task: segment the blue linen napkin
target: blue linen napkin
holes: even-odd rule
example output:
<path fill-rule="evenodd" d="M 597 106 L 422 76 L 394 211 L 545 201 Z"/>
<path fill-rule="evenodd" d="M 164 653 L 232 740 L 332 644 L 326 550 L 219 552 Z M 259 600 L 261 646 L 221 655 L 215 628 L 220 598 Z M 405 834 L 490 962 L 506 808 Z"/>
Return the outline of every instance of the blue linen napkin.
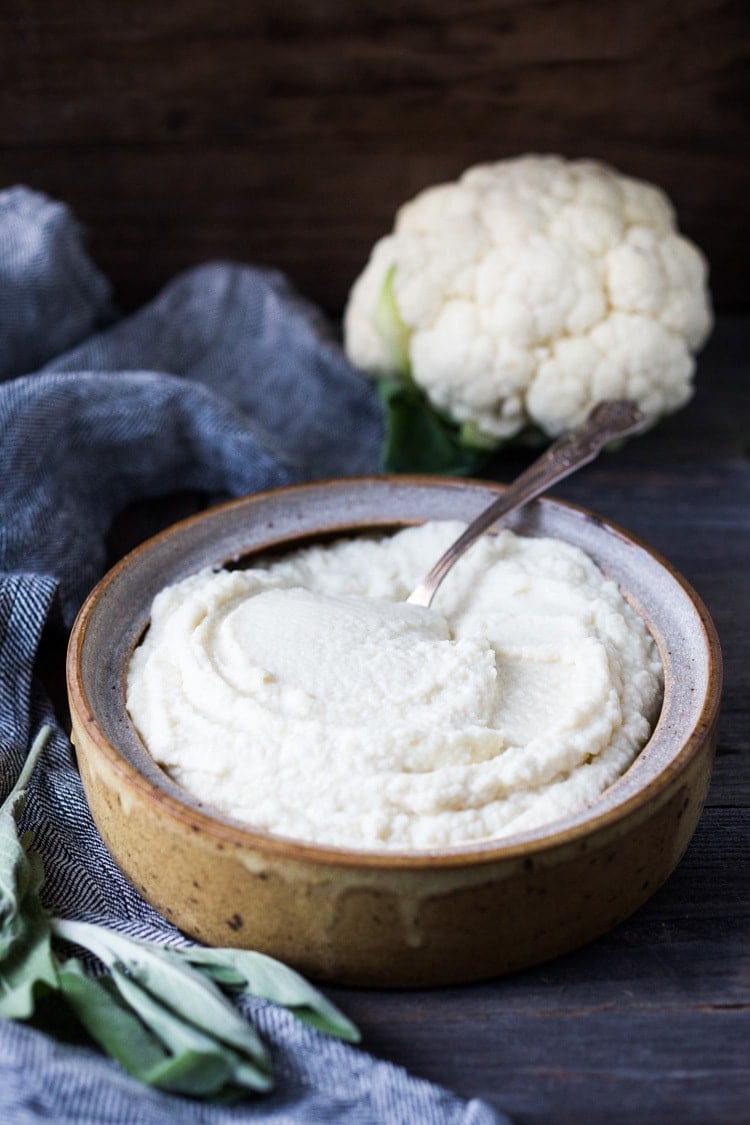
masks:
<path fill-rule="evenodd" d="M 43 630 L 58 621 L 67 626 L 105 565 L 105 536 L 115 514 L 131 501 L 184 489 L 238 495 L 296 480 L 377 471 L 383 433 L 381 412 L 371 386 L 350 367 L 315 309 L 295 294 L 280 273 L 217 263 L 183 273 L 143 310 L 125 319 L 115 319 L 108 284 L 85 254 L 81 231 L 65 207 L 23 187 L 0 192 L 0 800 L 6 795 L 42 722 L 55 731 L 32 781 L 23 826 L 34 829 L 46 869 L 45 902 L 56 914 L 98 923 L 153 940 L 177 939 L 178 933 L 144 901 L 117 870 L 92 823 L 67 739 L 33 670 Z M 262 1032 L 274 1056 L 277 1091 L 226 1109 L 145 1089 L 96 1051 L 58 1042 L 22 1024 L 0 1021 L 0 1120 L 9 1125 L 46 1120 L 76 1123 L 267 1122 L 407 1123 L 481 1125 L 507 1120 L 478 1099 L 465 1103 L 447 1091 L 303 1026 L 287 1012 L 263 1001 L 244 1001 L 243 1008 Z"/>

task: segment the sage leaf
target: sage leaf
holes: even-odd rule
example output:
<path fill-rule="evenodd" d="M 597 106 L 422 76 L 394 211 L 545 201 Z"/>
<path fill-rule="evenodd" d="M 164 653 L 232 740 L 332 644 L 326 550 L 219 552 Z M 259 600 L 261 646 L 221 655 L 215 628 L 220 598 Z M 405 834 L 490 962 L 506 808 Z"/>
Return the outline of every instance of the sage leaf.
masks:
<path fill-rule="evenodd" d="M 361 1037 L 355 1025 L 324 996 L 296 972 L 284 964 L 267 955 L 253 951 L 192 947 L 184 949 L 170 949 L 169 954 L 183 957 L 212 976 L 217 982 L 267 1000 L 289 1009 L 302 1022 L 318 1030 L 351 1042 L 359 1042 Z"/>
<path fill-rule="evenodd" d="M 26 852 L 33 835 L 27 832 L 23 840 L 19 840 L 17 822 L 24 807 L 28 782 L 52 729 L 45 725 L 40 731 L 33 743 L 17 781 L 0 807 L 0 1016 L 24 1020 L 33 1014 L 36 996 L 57 986 L 56 963 L 52 952 L 49 922 L 39 897 L 44 874 L 41 859 L 37 854 Z"/>
<path fill-rule="evenodd" d="M 88 1032 L 103 1049 L 120 1063 L 127 1072 L 138 1077 L 151 1071 L 170 1057 L 160 1042 L 122 1001 L 111 979 L 107 977 L 97 979 L 89 977 L 81 962 L 71 958 L 60 966 L 58 976 L 62 994 Z"/>
<path fill-rule="evenodd" d="M 33 894 L 41 883 L 41 867 L 35 867 L 26 852 L 30 839 L 19 840 L 17 824 L 25 803 L 28 781 L 52 729 L 45 725 L 33 743 L 17 781 L 0 807 L 0 962 L 4 958 L 22 928 L 22 903 L 27 893 Z"/>
<path fill-rule="evenodd" d="M 191 1058 L 198 1061 L 201 1071 L 208 1069 L 210 1085 L 202 1092 L 211 1094 L 221 1088 L 232 1076 L 234 1059 L 231 1053 L 209 1035 L 202 1032 L 189 1021 L 185 1021 L 142 988 L 124 971 L 115 965 L 111 978 L 121 996 L 158 1037 L 175 1060 Z"/>
<path fill-rule="evenodd" d="M 231 1073 L 231 1067 L 221 1052 L 213 1048 L 206 1052 L 198 1052 L 191 1047 L 172 1053 L 135 1013 L 118 992 L 117 985 L 111 976 L 95 979 L 90 978 L 78 960 L 71 959 L 60 968 L 61 989 L 67 1001 L 94 1040 L 132 1076 L 142 1082 L 169 1092 L 198 1097 L 215 1095 L 222 1092 Z"/>
<path fill-rule="evenodd" d="M 10 1019 L 28 1019 L 34 1012 L 36 999 L 44 993 L 58 988 L 57 969 L 51 947 L 51 937 L 48 917 L 37 895 L 27 895 L 22 905 L 21 924 L 14 941 L 0 963 L 0 1016 Z"/>
<path fill-rule="evenodd" d="M 204 1032 L 191 1022 L 161 1003 L 119 967 L 113 966 L 112 979 L 119 992 L 151 1030 L 156 1034 L 175 1057 L 191 1054 L 198 1058 L 203 1069 L 212 1061 L 216 1070 L 215 1085 L 203 1092 L 209 1094 L 217 1092 L 229 1081 L 248 1089 L 264 1092 L 273 1087 L 270 1065 L 264 1050 L 264 1058 L 259 1060 L 254 1052 L 241 1053 L 233 1050 L 211 1034 L 215 1030 L 206 1024 Z M 252 1031 L 249 1024 L 244 1025 Z"/>
<path fill-rule="evenodd" d="M 151 1070 L 137 1075 L 140 1081 L 165 1091 L 185 1096 L 207 1098 L 224 1102 L 237 1099 L 247 1094 L 248 1089 L 257 1092 L 265 1092 L 268 1088 L 257 1083 L 241 1085 L 226 1079 L 231 1070 L 223 1055 L 201 1053 L 185 1050 L 174 1056 L 170 1056 Z"/>
<path fill-rule="evenodd" d="M 268 1064 L 267 1052 L 256 1032 L 222 994 L 213 982 L 190 968 L 190 964 L 170 957 L 166 947 L 141 941 L 111 930 L 81 922 L 54 920 L 54 933 L 89 949 L 112 970 L 120 969 L 165 1005 L 193 1024 L 199 1018 L 201 1027 L 210 1027 L 217 1038 L 244 1051 L 255 1053 L 261 1062 Z"/>
<path fill-rule="evenodd" d="M 271 1058 L 256 1032 L 212 982 L 189 965 L 172 959 L 163 947 L 134 939 L 113 931 L 85 923 L 55 919 L 52 924 L 55 935 L 89 950 L 110 968 L 112 981 L 123 1000 L 173 1056 L 192 1054 L 203 1070 L 213 1075 L 207 1094 L 219 1089 L 227 1082 L 258 1091 L 271 1089 Z"/>

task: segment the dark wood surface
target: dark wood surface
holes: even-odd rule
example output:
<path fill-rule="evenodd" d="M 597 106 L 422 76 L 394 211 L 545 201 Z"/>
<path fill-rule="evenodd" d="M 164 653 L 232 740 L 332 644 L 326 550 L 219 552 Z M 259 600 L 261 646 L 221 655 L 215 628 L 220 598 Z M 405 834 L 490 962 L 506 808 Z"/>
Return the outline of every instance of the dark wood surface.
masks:
<path fill-rule="evenodd" d="M 743 0 L 412 0 L 352 3 L 348 0 L 183 0 L 70 3 L 66 0 L 8 0 L 0 9 L 0 184 L 22 181 L 70 202 L 91 233 L 93 252 L 127 306 L 150 295 L 182 267 L 217 256 L 269 263 L 285 270 L 307 296 L 338 312 L 375 238 L 389 230 L 396 206 L 430 183 L 454 177 L 470 164 L 537 150 L 596 157 L 664 186 L 676 203 L 683 229 L 705 249 L 712 266 L 714 292 L 721 307 L 750 304 L 745 260 L 750 224 L 750 65 L 750 6 Z"/>

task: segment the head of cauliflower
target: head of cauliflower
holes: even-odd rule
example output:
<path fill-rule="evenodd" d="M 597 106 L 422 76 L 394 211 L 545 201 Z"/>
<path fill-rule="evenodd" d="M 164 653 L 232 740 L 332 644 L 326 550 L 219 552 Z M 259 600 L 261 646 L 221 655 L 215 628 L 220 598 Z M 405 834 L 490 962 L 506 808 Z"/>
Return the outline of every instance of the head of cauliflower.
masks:
<path fill-rule="evenodd" d="M 682 406 L 691 396 L 695 354 L 707 337 L 712 323 L 706 262 L 698 248 L 678 232 L 672 205 L 659 188 L 623 175 L 597 162 L 532 155 L 471 168 L 456 182 L 428 188 L 398 210 L 393 232 L 376 243 L 365 269 L 352 287 L 344 318 L 345 345 L 350 361 L 368 373 L 412 379 L 437 410 L 472 432 L 478 441 L 496 445 L 532 427 L 553 438 L 579 424 L 597 402 L 609 398 L 632 397 L 653 420 Z"/>

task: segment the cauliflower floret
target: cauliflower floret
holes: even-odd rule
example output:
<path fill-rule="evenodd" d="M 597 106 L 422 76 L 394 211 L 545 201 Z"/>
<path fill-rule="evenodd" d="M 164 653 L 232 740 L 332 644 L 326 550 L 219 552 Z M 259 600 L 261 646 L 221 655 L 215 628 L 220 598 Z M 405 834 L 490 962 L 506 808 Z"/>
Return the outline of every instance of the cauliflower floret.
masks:
<path fill-rule="evenodd" d="M 379 241 L 352 289 L 345 314 L 345 346 L 350 359 L 367 373 L 411 377 L 439 410 L 498 443 L 533 425 L 553 437 L 577 425 L 602 397 L 632 396 L 652 419 L 682 406 L 692 394 L 693 356 L 708 336 L 712 323 L 706 262 L 698 249 L 678 233 L 673 208 L 663 191 L 592 161 L 567 161 L 557 156 L 528 156 L 471 168 L 457 182 L 428 188 L 398 210 L 393 232 Z M 390 315 L 383 315 L 383 287 L 389 287 Z"/>

